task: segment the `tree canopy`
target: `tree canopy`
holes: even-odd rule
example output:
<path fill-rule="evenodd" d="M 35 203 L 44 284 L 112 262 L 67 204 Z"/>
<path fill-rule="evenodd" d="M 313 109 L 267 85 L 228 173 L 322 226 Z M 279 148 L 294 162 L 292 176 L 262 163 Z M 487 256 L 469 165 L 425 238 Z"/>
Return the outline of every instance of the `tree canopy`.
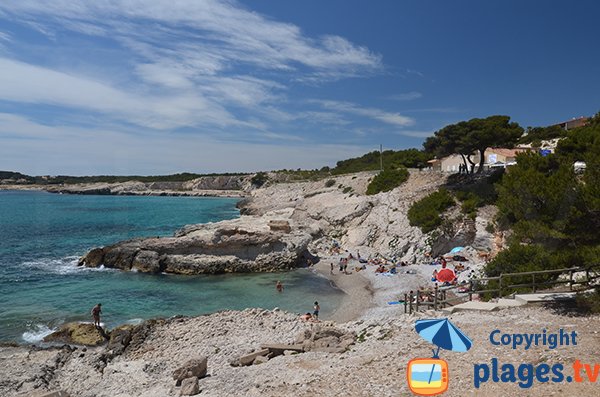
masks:
<path fill-rule="evenodd" d="M 510 122 L 510 116 L 495 115 L 485 118 L 476 118 L 447 126 L 436 132 L 434 136 L 427 138 L 423 145 L 426 152 L 432 153 L 438 157 L 444 157 L 453 154 L 460 154 L 467 170 L 471 173 L 475 172 L 475 164 L 471 158 L 476 151 L 480 158 L 478 172 L 483 170 L 485 150 L 490 147 L 512 148 L 523 134 L 523 128 L 518 123 Z"/>

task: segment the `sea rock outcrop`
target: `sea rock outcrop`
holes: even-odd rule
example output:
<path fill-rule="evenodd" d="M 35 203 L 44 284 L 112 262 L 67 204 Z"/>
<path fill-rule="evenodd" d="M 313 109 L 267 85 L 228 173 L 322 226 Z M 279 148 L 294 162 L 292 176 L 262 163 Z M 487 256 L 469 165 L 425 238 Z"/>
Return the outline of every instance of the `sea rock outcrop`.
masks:
<path fill-rule="evenodd" d="M 100 329 L 90 323 L 79 323 L 73 322 L 64 324 L 59 330 L 52 333 L 44 338 L 44 342 L 56 342 L 79 345 L 92 346 L 96 346 L 106 343 L 107 335 Z"/>
<path fill-rule="evenodd" d="M 289 220 L 279 218 L 286 215 L 280 212 L 258 217 L 246 217 L 217 223 L 187 226 L 172 237 L 139 239 L 129 240 L 105 247 L 92 249 L 78 264 L 90 267 L 98 267 L 102 265 L 106 267 L 152 273 L 164 272 L 182 274 L 213 274 L 237 272 L 277 271 L 298 267 L 304 265 L 308 256 L 307 248 L 317 230 L 298 223 L 291 224 Z"/>

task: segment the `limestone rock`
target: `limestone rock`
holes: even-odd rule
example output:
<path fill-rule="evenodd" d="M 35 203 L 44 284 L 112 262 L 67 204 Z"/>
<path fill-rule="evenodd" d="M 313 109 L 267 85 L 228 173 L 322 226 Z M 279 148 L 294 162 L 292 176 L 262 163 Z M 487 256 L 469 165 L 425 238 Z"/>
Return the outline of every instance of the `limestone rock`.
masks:
<path fill-rule="evenodd" d="M 341 353 L 348 349 L 348 347 L 355 343 L 356 335 L 354 332 L 348 332 L 332 327 L 326 327 L 316 326 L 311 329 L 307 329 L 296 338 L 296 342 L 302 345 L 304 351 L 317 351 L 337 353 Z"/>
<path fill-rule="evenodd" d="M 265 356 L 270 353 L 269 349 L 261 349 L 261 350 L 245 355 L 241 357 L 236 361 L 238 361 L 240 365 L 244 366 L 251 365 L 258 356 Z"/>
<path fill-rule="evenodd" d="M 97 328 L 92 323 L 66 323 L 59 330 L 43 338 L 45 342 L 58 342 L 70 344 L 92 346 L 102 345 L 106 340 L 106 336 L 102 330 Z"/>
<path fill-rule="evenodd" d="M 257 365 L 265 363 L 270 359 L 266 356 L 257 356 L 254 360 L 252 364 L 255 365 Z"/>
<path fill-rule="evenodd" d="M 146 250 L 140 250 L 135 256 L 132 263 L 132 268 L 145 273 L 158 273 L 161 271 L 158 252 Z"/>
<path fill-rule="evenodd" d="M 179 385 L 184 379 L 192 377 L 201 378 L 205 376 L 207 372 L 207 357 L 203 356 L 199 357 L 188 361 L 173 372 L 173 378 Z"/>
<path fill-rule="evenodd" d="M 122 354 L 127 347 L 131 341 L 132 337 L 132 330 L 134 327 L 130 325 L 125 325 L 116 328 L 110 332 L 110 338 L 108 343 L 107 350 L 114 356 Z"/>
<path fill-rule="evenodd" d="M 88 267 L 100 267 L 103 263 L 104 256 L 104 252 L 103 248 L 95 248 L 90 251 L 84 258 L 81 258 L 78 264 L 79 266 L 84 265 Z"/>
<path fill-rule="evenodd" d="M 88 266 L 97 265 L 99 252 L 103 253 L 102 263 L 107 267 L 125 270 L 136 269 L 140 271 L 155 273 L 161 271 L 180 274 L 213 274 L 237 272 L 268 272 L 285 270 L 305 265 L 308 247 L 312 240 L 311 229 L 302 225 L 293 228 L 287 223 L 291 230 L 287 233 L 272 230 L 268 223 L 273 219 L 269 217 L 247 217 L 210 224 L 194 225 L 188 226 L 177 232 L 174 237 L 137 239 L 125 241 L 105 247 L 100 251 L 96 249 L 89 252 L 80 262 Z M 280 214 L 271 215 L 279 218 Z"/>
<path fill-rule="evenodd" d="M 58 391 L 54 391 L 42 394 L 37 396 L 38 397 L 70 397 L 69 393 L 63 390 L 56 390 Z"/>
<path fill-rule="evenodd" d="M 280 231 L 285 233 L 289 233 L 291 232 L 291 228 L 288 220 L 272 220 L 270 221 L 269 222 L 269 226 L 272 231 Z"/>
<path fill-rule="evenodd" d="M 194 376 L 192 377 L 186 378 L 182 380 L 181 385 L 180 395 L 183 396 L 190 396 L 199 394 L 200 390 L 198 382 L 198 377 Z"/>

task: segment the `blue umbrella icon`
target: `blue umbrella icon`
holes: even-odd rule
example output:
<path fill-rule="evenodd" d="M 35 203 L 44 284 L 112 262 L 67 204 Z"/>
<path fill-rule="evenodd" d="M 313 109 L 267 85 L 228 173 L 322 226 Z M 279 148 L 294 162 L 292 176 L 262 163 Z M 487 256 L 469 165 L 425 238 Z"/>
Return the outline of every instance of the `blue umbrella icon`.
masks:
<path fill-rule="evenodd" d="M 459 329 L 446 318 L 442 319 L 416 320 L 415 329 L 421 337 L 437 346 L 437 351 L 433 348 L 433 358 L 439 358 L 438 353 L 441 348 L 452 351 L 459 352 L 465 352 L 470 349 L 472 345 L 472 341 Z M 430 383 L 434 370 L 435 366 L 434 364 L 429 379 Z"/>

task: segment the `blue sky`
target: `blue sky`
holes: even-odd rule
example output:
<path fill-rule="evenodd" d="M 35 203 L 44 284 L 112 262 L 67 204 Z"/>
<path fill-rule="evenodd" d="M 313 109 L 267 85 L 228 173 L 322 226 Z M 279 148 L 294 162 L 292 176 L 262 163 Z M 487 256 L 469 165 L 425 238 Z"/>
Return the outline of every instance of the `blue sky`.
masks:
<path fill-rule="evenodd" d="M 77 2 L 69 1 L 3 0 L 0 4 L 0 169 L 35 174 L 150 174 L 268 170 L 286 168 L 316 168 L 378 148 L 379 144 L 392 149 L 420 147 L 424 139 L 445 125 L 470 118 L 505 113 L 525 127 L 545 125 L 600 111 L 600 53 L 597 49 L 600 28 L 596 21 L 600 6 L 593 1 L 359 1 L 355 0 L 315 1 L 122 0 Z"/>

